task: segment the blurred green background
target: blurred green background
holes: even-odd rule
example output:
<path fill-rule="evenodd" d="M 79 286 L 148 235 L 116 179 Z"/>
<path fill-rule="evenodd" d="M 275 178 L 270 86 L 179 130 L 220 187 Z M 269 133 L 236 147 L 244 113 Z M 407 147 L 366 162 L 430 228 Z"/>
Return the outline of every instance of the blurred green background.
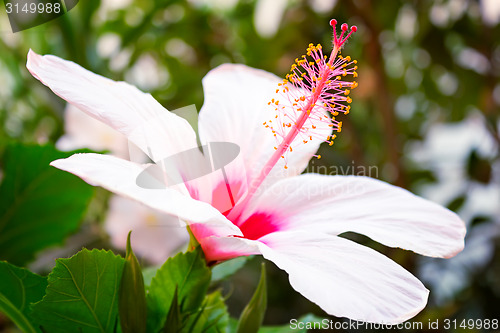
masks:
<path fill-rule="evenodd" d="M 30 48 L 41 54 L 52 54 L 75 62 L 92 71 L 115 80 L 124 80 L 151 94 L 170 111 L 194 103 L 199 111 L 203 103 L 202 77 L 211 69 L 225 62 L 243 63 L 284 77 L 295 58 L 303 54 L 309 43 L 320 43 L 328 49 L 331 41 L 330 18 L 358 26 L 358 31 L 345 47 L 343 54 L 358 60 L 360 85 L 351 95 L 353 99 L 351 113 L 343 119 L 343 130 L 333 147 L 321 147 L 322 160 L 311 161 L 310 170 L 330 170 L 334 165 L 351 174 L 352 168 L 376 166 L 378 171 L 372 176 L 403 187 L 452 209 L 466 221 L 468 228 L 465 251 L 450 260 L 425 258 L 396 249 L 388 249 L 358 235 L 345 235 L 386 254 L 419 277 L 431 291 L 428 307 L 413 320 L 426 323 L 429 319 L 500 319 L 500 40 L 500 0 L 451 0 L 433 1 L 362 0 L 350 1 L 320 0 L 198 0 L 182 1 L 84 0 L 68 13 L 48 23 L 14 34 L 10 32 L 6 15 L 0 16 L 0 152 L 7 142 L 36 143 L 55 143 L 64 133 L 64 102 L 29 74 L 25 66 L 27 53 Z M 323 312 L 291 289 L 285 273 L 268 263 L 269 279 L 269 306 L 264 324 L 284 324 L 310 311 L 323 317 Z M 110 243 L 102 225 L 106 212 L 107 193 L 100 189 L 94 197 L 79 231 L 63 246 L 47 256 L 70 256 L 82 247 L 109 247 Z M 255 258 L 223 285 L 227 295 L 230 312 L 237 317 L 250 297 L 258 281 L 260 258 Z M 40 255 L 30 267 L 41 272 L 49 270 L 52 261 Z M 8 327 L 8 323 L 0 317 L 0 329 Z"/>

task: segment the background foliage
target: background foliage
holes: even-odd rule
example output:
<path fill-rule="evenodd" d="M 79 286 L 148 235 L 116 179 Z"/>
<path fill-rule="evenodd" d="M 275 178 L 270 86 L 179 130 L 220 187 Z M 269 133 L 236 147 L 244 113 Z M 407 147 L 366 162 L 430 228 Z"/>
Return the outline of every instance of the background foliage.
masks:
<path fill-rule="evenodd" d="M 321 147 L 322 159 L 311 162 L 310 171 L 330 173 L 336 165 L 335 172 L 352 173 L 362 167 L 376 166 L 377 174 L 370 175 L 400 186 L 447 206 L 461 215 L 469 226 L 465 252 L 450 260 L 427 259 L 399 250 L 385 248 L 357 235 L 345 235 L 385 253 L 421 278 L 431 291 L 429 306 L 413 320 L 425 322 L 429 319 L 443 318 L 469 319 L 500 318 L 500 164 L 499 160 L 500 138 L 500 26 L 483 2 L 473 0 L 409 1 L 379 0 L 334 1 L 278 0 L 187 1 L 175 0 L 142 1 L 122 0 L 84 0 L 67 14 L 49 23 L 14 34 L 7 32 L 6 17 L 1 16 L 0 53 L 0 148 L 3 174 L 7 173 L 9 153 L 5 147 L 8 142 L 27 144 L 52 144 L 64 133 L 63 111 L 66 104 L 30 75 L 25 67 L 27 53 L 30 47 L 40 54 L 52 54 L 74 61 L 95 72 L 116 80 L 125 80 L 152 94 L 162 105 L 171 110 L 191 104 L 201 108 L 203 101 L 201 79 L 211 69 L 224 62 L 239 62 L 284 76 L 293 60 L 302 54 L 309 43 L 321 43 L 327 49 L 331 36 L 328 20 L 333 17 L 358 26 L 358 32 L 343 52 L 359 61 L 359 88 L 353 92 L 352 112 L 343 122 L 343 130 L 333 147 Z M 31 262 L 30 268 L 45 274 L 53 267 L 53 256 L 71 256 L 81 247 L 110 247 L 101 223 L 106 212 L 107 192 L 97 190 L 79 229 L 64 246 Z M 268 263 L 268 308 L 264 324 L 284 324 L 309 312 L 325 314 L 290 288 L 285 274 Z M 253 259 L 231 279 L 223 283 L 225 295 L 229 293 L 228 306 L 233 317 L 237 317 L 250 298 L 259 278 L 260 259 Z M 0 221 L 0 259 L 9 259 L 13 254 L 3 248 Z M 20 265 L 32 259 L 34 252 L 18 258 Z M 0 316 L 0 328 L 9 329 L 9 324 Z M 87 201 L 91 194 L 82 189 L 81 196 Z M 31 170 L 34 174 L 37 166 L 35 161 Z M 8 186 L 6 178 L 1 187 Z"/>

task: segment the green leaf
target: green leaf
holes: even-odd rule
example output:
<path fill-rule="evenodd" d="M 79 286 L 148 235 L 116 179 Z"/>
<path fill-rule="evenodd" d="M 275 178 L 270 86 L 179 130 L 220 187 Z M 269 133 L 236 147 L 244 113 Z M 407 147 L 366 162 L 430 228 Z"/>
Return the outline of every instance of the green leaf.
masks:
<path fill-rule="evenodd" d="M 265 265 L 266 264 L 262 263 L 261 273 L 261 277 L 259 283 L 255 292 L 252 298 L 243 311 L 240 317 L 237 329 L 237 333 L 257 333 L 263 321 L 267 306 L 267 293 L 266 274 Z"/>
<path fill-rule="evenodd" d="M 25 146 L 17 144 L 7 146 L 4 157 L 4 174 L 3 181 L 0 187 L 0 229 L 0 259 L 6 260 L 17 265 L 23 265 L 33 259 L 36 252 L 49 246 L 61 243 L 66 236 L 76 230 L 86 210 L 94 191 L 91 187 L 75 176 L 57 169 L 49 165 L 52 160 L 68 157 L 72 153 L 61 153 L 51 146 Z"/>
<path fill-rule="evenodd" d="M 168 333 L 176 333 L 181 332 L 182 324 L 182 317 L 180 312 L 180 308 L 178 298 L 178 289 L 176 285 L 173 298 L 166 320 L 163 332 Z"/>
<path fill-rule="evenodd" d="M 156 331 L 161 328 L 174 298 L 175 289 L 178 288 L 178 299 L 182 314 L 197 312 L 204 299 L 210 283 L 211 271 L 207 266 L 201 248 L 198 247 L 195 251 L 185 253 L 181 253 L 172 258 L 169 258 L 157 272 L 151 283 L 147 297 L 148 309 L 148 331 Z"/>
<path fill-rule="evenodd" d="M 211 333 L 226 332 L 229 322 L 229 315 L 223 298 L 220 291 L 216 291 L 208 295 L 207 295 L 203 303 L 202 309 L 196 314 L 189 317 L 185 326 L 186 328 L 185 332 L 202 332 Z"/>
<path fill-rule="evenodd" d="M 120 285 L 119 300 L 119 313 L 121 328 L 123 333 L 137 333 L 146 332 L 147 308 L 146 303 L 145 288 L 141 268 L 138 261 L 131 248 L 130 240 L 131 232 L 129 232 L 127 240 L 126 255 L 126 260 L 124 266 Z"/>
<path fill-rule="evenodd" d="M 31 272 L 23 268 L 19 268 L 6 262 L 0 262 L 0 311 L 6 315 L 24 332 L 41 332 L 32 325 L 29 313 L 29 305 L 42 299 L 47 285 L 47 279 Z"/>
<path fill-rule="evenodd" d="M 39 325 L 43 326 L 44 331 L 53 333 L 64 332 L 113 332 L 118 313 L 118 302 L 119 286 L 125 260 L 109 251 L 84 249 L 69 259 L 56 259 L 56 265 L 48 278 L 48 285 L 46 294 L 41 301 L 33 305 L 33 317 Z"/>
<path fill-rule="evenodd" d="M 219 281 L 224 279 L 230 276 L 243 267 L 247 262 L 253 258 L 252 256 L 247 256 L 243 257 L 238 257 L 221 263 L 212 268 L 212 279 L 211 277 L 212 282 Z"/>

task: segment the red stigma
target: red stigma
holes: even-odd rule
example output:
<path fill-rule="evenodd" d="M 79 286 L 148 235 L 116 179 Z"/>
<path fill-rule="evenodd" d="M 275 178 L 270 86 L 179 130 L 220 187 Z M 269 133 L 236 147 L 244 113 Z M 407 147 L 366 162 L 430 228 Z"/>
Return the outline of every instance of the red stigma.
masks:
<path fill-rule="evenodd" d="M 343 45 L 351 35 L 353 33 L 357 31 L 357 27 L 353 25 L 352 27 L 351 25 L 351 31 L 348 32 L 346 36 L 344 36 L 349 29 L 349 27 L 347 23 L 343 23 L 341 26 L 341 31 L 340 36 L 337 36 L 336 29 L 337 20 L 333 19 L 330 20 L 330 25 L 332 26 L 333 30 L 333 43 L 335 47 L 339 48 L 343 46 Z"/>

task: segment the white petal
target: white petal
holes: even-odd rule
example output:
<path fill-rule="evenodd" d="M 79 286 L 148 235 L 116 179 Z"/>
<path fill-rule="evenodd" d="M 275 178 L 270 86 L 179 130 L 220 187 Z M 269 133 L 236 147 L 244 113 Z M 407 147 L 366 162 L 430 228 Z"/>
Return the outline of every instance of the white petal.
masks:
<path fill-rule="evenodd" d="M 434 203 L 416 196 L 401 188 L 368 177 L 350 176 L 328 176 L 313 174 L 305 174 L 281 181 L 270 188 L 254 202 L 247 214 L 258 211 L 274 212 L 281 216 L 289 216 L 283 220 L 282 229 L 296 229 L 327 233 L 335 235 L 349 231 L 366 235 L 376 241 L 391 247 L 398 247 L 425 255 L 436 257 L 452 257 L 464 248 L 465 224 L 456 214 Z"/>
<path fill-rule="evenodd" d="M 275 151 L 273 147 L 277 146 L 277 142 L 271 131 L 263 126 L 263 122 L 268 121 L 274 115 L 272 107 L 267 104 L 276 96 L 275 91 L 282 80 L 276 76 L 267 72 L 242 65 L 232 64 L 224 64 L 209 72 L 203 80 L 205 101 L 199 115 L 199 134 L 202 142 L 219 141 L 226 141 L 238 144 L 245 162 L 248 183 L 258 175 L 265 164 Z M 284 177 L 300 174 L 305 168 L 311 156 L 317 151 L 321 140 L 314 138 L 309 144 L 302 145 L 295 151 L 287 155 L 288 161 L 288 169 L 284 170 L 284 160 L 281 159 L 265 180 L 269 184 Z M 233 176 L 244 178 L 244 169 L 234 171 Z"/>
<path fill-rule="evenodd" d="M 148 165 L 140 165 L 108 155 L 92 154 L 77 154 L 68 158 L 53 161 L 51 165 L 63 170 L 73 173 L 89 183 L 101 186 L 115 193 L 141 202 L 150 207 L 171 215 L 179 217 L 188 223 L 205 223 L 213 229 L 217 229 L 221 235 L 241 235 L 240 230 L 236 227 L 219 212 L 209 204 L 196 200 L 171 188 L 154 190 L 142 188 L 136 184 L 137 177 Z"/>
<path fill-rule="evenodd" d="M 161 213 L 133 200 L 118 196 L 113 196 L 110 200 L 105 223 L 105 228 L 110 236 L 113 246 L 125 250 L 128 233 L 132 230 L 131 240 L 134 251 L 137 255 L 146 258 L 155 264 L 161 264 L 171 255 L 177 251 L 188 242 L 189 236 L 185 227 L 180 225 L 177 217 Z"/>
<path fill-rule="evenodd" d="M 151 96 L 124 82 L 117 82 L 95 74 L 72 62 L 50 55 L 41 56 L 30 50 L 28 56 L 27 67 L 33 76 L 51 89 L 54 93 L 93 117 L 105 123 L 125 135 L 155 161 L 163 159 L 174 154 L 196 146 L 196 135 L 187 121 L 166 110 Z"/>
<path fill-rule="evenodd" d="M 298 232 L 278 232 L 267 235 L 262 240 L 261 251 L 264 257 L 288 273 L 292 287 L 331 315 L 348 318 L 360 321 L 393 324 L 399 323 L 413 317 L 425 307 L 429 293 L 420 281 L 403 268 L 388 258 L 371 249 L 339 237 L 324 235 L 316 235 L 299 230 Z"/>

